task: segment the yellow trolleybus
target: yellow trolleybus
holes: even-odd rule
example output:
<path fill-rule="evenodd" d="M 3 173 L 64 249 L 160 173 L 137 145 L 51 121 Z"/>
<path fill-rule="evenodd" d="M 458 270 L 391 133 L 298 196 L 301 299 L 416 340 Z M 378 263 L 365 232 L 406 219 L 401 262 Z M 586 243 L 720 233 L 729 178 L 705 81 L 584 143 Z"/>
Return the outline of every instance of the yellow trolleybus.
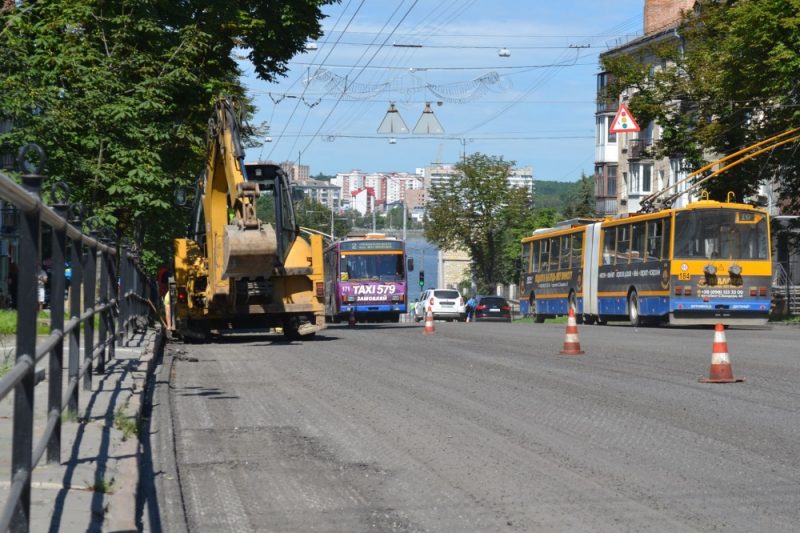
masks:
<path fill-rule="evenodd" d="M 538 230 L 522 241 L 523 274 L 519 286 L 537 323 L 548 317 L 566 314 L 570 306 L 585 323 L 626 320 L 636 327 L 644 322 L 680 324 L 700 324 L 761 325 L 767 322 L 770 310 L 772 270 L 769 218 L 766 211 L 746 204 L 702 200 L 681 208 L 662 209 L 656 212 L 602 220 L 569 221 L 559 227 Z"/>

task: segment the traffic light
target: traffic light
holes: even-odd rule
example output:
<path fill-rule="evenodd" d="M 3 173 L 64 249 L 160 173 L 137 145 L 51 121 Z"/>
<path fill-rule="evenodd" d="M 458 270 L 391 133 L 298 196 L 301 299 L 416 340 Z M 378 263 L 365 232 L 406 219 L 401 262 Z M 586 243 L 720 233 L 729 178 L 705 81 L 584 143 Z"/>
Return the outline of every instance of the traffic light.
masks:
<path fill-rule="evenodd" d="M 424 286 L 424 271 L 420 270 L 419 273 L 419 284 L 420 288 L 423 288 Z"/>

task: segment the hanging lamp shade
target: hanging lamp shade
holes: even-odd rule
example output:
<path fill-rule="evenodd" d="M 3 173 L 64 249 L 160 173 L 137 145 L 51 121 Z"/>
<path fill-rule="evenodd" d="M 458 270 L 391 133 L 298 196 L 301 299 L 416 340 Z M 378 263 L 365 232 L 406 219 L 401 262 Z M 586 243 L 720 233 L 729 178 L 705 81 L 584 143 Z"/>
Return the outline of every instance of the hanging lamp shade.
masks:
<path fill-rule="evenodd" d="M 409 131 L 393 102 L 392 101 L 376 133 L 385 134 L 409 133 Z"/>
<path fill-rule="evenodd" d="M 423 112 L 413 130 L 413 134 L 441 134 L 445 132 L 438 120 L 435 116 L 431 108 L 430 102 L 426 102 Z"/>

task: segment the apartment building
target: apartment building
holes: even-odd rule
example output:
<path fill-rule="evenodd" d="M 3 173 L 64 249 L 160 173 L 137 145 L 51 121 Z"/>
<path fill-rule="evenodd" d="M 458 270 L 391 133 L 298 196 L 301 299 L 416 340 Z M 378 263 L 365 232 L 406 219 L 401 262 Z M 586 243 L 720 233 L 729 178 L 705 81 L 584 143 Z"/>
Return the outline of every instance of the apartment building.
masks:
<path fill-rule="evenodd" d="M 632 90 L 626 90 L 620 95 L 608 94 L 607 88 L 612 80 L 610 73 L 601 71 L 597 76 L 596 138 L 595 149 L 595 177 L 596 215 L 607 216 L 637 212 L 640 208 L 641 200 L 653 192 L 682 181 L 689 171 L 681 158 L 655 158 L 652 151 L 653 145 L 660 138 L 661 128 L 656 124 L 639 124 L 641 132 L 610 133 L 609 129 L 620 105 L 628 101 L 632 95 Z M 676 30 L 683 12 L 693 8 L 696 0 L 644 0 L 644 35 L 638 38 L 604 52 L 600 57 L 604 58 L 646 51 L 656 45 L 674 41 L 677 47 L 680 43 L 680 36 Z M 644 60 L 654 72 L 666 66 L 654 57 L 645 56 Z M 691 199 L 684 196 L 677 199 L 676 206 L 683 206 Z"/>

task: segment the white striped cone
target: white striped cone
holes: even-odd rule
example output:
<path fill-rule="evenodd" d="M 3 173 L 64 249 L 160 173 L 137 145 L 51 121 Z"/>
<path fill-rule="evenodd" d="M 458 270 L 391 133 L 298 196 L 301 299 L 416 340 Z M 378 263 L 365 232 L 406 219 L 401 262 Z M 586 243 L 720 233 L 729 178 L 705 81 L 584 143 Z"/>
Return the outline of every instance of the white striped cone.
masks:
<path fill-rule="evenodd" d="M 744 378 L 738 379 L 733 376 L 723 324 L 717 324 L 715 327 L 714 340 L 712 350 L 711 364 L 708 378 L 702 378 L 698 381 L 702 383 L 728 383 L 743 382 Z"/>
<path fill-rule="evenodd" d="M 578 335 L 577 324 L 574 312 L 571 306 L 569 311 L 564 343 L 563 348 L 559 353 L 562 355 L 581 355 L 585 353 L 581 348 Z"/>
<path fill-rule="evenodd" d="M 435 330 L 434 324 L 434 320 L 431 306 L 429 305 L 427 309 L 424 328 L 423 333 L 427 335 L 434 334 Z"/>

